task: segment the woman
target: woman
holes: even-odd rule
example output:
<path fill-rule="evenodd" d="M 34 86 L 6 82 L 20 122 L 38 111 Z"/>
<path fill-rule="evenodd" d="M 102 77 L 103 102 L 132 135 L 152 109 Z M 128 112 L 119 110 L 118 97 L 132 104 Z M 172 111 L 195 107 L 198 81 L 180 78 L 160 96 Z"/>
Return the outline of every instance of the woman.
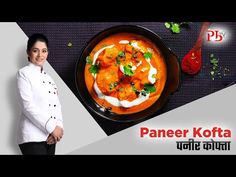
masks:
<path fill-rule="evenodd" d="M 49 74 L 44 71 L 43 65 L 47 59 L 48 55 L 48 40 L 46 36 L 42 34 L 37 33 L 30 36 L 27 43 L 27 52 L 29 64 L 18 71 L 17 76 L 17 83 L 20 100 L 22 107 L 22 113 L 20 119 L 18 135 L 18 143 L 21 151 L 23 155 L 54 155 L 55 153 L 56 143 L 62 138 L 63 134 L 63 122 L 61 110 L 61 106 L 59 100 L 57 87 L 55 83 L 49 75 Z"/>

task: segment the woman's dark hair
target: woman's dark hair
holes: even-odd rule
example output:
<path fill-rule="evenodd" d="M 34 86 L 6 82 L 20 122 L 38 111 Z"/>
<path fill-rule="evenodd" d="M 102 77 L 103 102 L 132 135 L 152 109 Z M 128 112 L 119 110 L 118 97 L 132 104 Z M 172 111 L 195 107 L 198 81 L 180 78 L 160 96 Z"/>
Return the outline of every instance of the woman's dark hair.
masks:
<path fill-rule="evenodd" d="M 45 42 L 45 43 L 48 49 L 49 45 L 48 40 L 46 36 L 40 33 L 34 33 L 36 34 L 32 34 L 29 38 L 27 44 L 27 53 L 29 53 L 34 44 L 38 41 Z M 30 61 L 30 59 L 28 56 L 28 61 Z"/>

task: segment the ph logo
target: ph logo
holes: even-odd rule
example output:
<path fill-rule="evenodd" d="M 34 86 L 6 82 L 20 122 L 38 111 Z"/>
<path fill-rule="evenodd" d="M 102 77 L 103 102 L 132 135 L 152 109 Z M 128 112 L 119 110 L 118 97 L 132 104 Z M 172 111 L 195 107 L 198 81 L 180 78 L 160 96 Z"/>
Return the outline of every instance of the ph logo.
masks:
<path fill-rule="evenodd" d="M 207 41 L 210 42 L 222 42 L 225 38 L 226 34 L 227 33 L 223 31 L 218 29 L 208 29 L 207 34 Z"/>

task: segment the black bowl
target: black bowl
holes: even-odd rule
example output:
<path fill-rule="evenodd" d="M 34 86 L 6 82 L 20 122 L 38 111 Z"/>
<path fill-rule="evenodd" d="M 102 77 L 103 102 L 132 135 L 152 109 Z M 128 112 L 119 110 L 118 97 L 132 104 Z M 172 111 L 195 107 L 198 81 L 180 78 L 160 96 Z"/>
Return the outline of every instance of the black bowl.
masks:
<path fill-rule="evenodd" d="M 131 25 L 121 25 L 119 26 L 115 26 L 104 30 L 93 37 L 87 44 L 82 51 L 76 65 L 76 71 L 75 80 L 79 98 L 83 104 L 89 111 L 93 112 L 95 116 L 115 121 L 125 122 L 138 121 L 142 119 L 147 119 L 157 115 L 160 110 L 164 106 L 170 95 L 176 91 L 179 86 L 180 80 L 180 68 L 178 60 L 176 55 L 164 44 L 162 40 L 157 34 L 153 32 L 148 29 L 141 26 Z M 136 113 L 130 114 L 118 114 L 108 111 L 95 102 L 88 92 L 85 81 L 84 75 L 84 71 L 86 63 L 85 59 L 90 53 L 97 44 L 103 39 L 109 36 L 118 33 L 122 33 L 120 32 L 125 32 L 132 33 L 143 36 L 150 40 L 159 48 L 161 52 L 164 57 L 167 69 L 167 78 L 165 86 L 158 100 L 152 105 L 146 109 L 142 111 Z"/>

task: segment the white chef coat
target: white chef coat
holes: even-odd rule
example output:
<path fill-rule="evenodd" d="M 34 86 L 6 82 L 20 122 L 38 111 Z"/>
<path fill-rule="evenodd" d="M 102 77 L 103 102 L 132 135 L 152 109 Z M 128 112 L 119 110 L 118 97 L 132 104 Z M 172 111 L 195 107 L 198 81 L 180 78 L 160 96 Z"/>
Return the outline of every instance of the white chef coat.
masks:
<path fill-rule="evenodd" d="M 17 137 L 18 144 L 29 142 L 37 142 L 46 141 L 49 134 L 53 132 L 53 131 L 57 125 L 63 128 L 63 121 L 62 117 L 61 106 L 58 96 L 58 88 L 53 80 L 41 67 L 36 65 L 30 62 L 29 65 L 24 67 L 17 72 L 17 82 L 19 97 L 22 109 L 18 130 L 18 139 Z"/>

